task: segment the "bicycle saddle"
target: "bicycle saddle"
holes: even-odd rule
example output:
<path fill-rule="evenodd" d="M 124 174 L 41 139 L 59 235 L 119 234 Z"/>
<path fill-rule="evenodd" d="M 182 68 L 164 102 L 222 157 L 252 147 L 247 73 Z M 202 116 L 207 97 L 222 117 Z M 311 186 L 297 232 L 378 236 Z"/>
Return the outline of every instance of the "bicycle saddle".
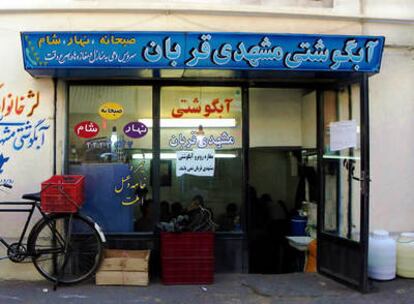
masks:
<path fill-rule="evenodd" d="M 36 201 L 40 201 L 40 192 L 36 193 L 31 193 L 25 194 L 21 197 L 24 199 Z"/>

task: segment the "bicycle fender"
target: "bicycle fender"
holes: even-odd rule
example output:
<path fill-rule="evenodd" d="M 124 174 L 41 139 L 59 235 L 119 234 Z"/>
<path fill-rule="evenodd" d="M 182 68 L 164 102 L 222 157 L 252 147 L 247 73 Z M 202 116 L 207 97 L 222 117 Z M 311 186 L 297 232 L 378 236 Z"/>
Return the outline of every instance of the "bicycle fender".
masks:
<path fill-rule="evenodd" d="M 81 215 L 86 219 L 87 219 L 90 223 L 94 225 L 94 227 L 96 230 L 97 231 L 102 243 L 106 243 L 106 238 L 101 227 L 100 228 L 99 224 L 94 221 L 91 217 L 85 215 Z"/>
<path fill-rule="evenodd" d="M 101 239 L 102 243 L 106 243 L 106 239 L 104 234 L 100 226 L 95 222 L 94 224 L 95 228 L 97 231 Z"/>

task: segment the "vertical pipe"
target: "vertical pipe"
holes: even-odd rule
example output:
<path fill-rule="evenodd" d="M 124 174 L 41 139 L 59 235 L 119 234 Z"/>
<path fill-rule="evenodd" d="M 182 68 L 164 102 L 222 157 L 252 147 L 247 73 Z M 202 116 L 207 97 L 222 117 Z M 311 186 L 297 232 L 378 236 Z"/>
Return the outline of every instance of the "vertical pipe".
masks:
<path fill-rule="evenodd" d="M 63 152 L 63 174 L 70 174 L 69 170 L 70 140 L 69 133 L 69 129 L 70 123 L 69 125 L 70 111 L 70 84 L 66 84 L 65 87 L 65 97 L 66 95 L 65 102 L 65 113 L 64 117 L 65 121 L 64 123 L 65 127 L 64 134 L 65 134 Z"/>
<path fill-rule="evenodd" d="M 54 76 L 53 81 L 54 95 L 53 100 L 54 104 L 53 113 L 53 175 L 56 175 L 57 169 L 57 164 L 56 157 L 57 153 L 56 149 L 57 145 L 57 120 L 56 122 L 57 115 L 57 88 L 58 80 Z"/>
<path fill-rule="evenodd" d="M 242 210 L 243 214 L 242 221 L 242 226 L 244 229 L 246 235 L 248 235 L 251 222 L 251 206 L 249 188 L 249 88 L 247 85 L 243 85 L 242 88 L 242 195 Z M 247 245 L 243 247 L 243 261 L 242 272 L 249 272 L 249 240 L 247 237 Z"/>
<path fill-rule="evenodd" d="M 335 202 L 336 208 L 336 231 L 335 231 L 338 236 L 341 235 L 341 228 L 343 220 L 342 217 L 342 203 L 343 203 L 341 194 L 342 192 L 342 186 L 341 188 L 342 183 L 341 166 L 341 161 L 339 160 L 335 163 L 336 173 L 336 204 Z M 335 90 L 335 100 L 336 118 L 335 116 L 336 121 L 340 120 L 340 98 L 339 96 L 340 92 L 337 88 L 337 90 Z"/>
<path fill-rule="evenodd" d="M 151 170 L 152 168 L 151 178 L 153 197 L 153 204 L 154 218 L 156 222 L 159 220 L 160 210 L 160 152 L 160 89 L 161 89 L 159 85 L 153 85 L 152 90 L 152 111 L 153 119 L 152 138 L 153 154 Z"/>
<path fill-rule="evenodd" d="M 361 291 L 366 292 L 368 291 L 368 249 L 369 225 L 369 182 L 370 178 L 369 169 L 369 124 L 369 90 L 368 75 L 364 73 L 360 82 L 360 96 L 361 118 L 361 180 L 361 203 L 360 228 L 361 226 L 360 239 L 362 260 L 361 267 L 361 283 L 360 281 Z"/>
<path fill-rule="evenodd" d="M 319 192 L 318 190 L 317 220 L 317 229 L 318 239 L 320 239 L 319 235 L 320 235 L 324 228 L 324 208 L 325 210 L 324 203 L 325 192 L 324 181 L 323 159 L 324 147 L 324 107 L 323 92 L 319 88 L 316 92 L 317 118 L 317 147 L 318 155 L 317 153 L 318 160 L 317 164 L 318 180 Z M 320 270 L 321 252 L 320 248 L 321 242 L 317 242 L 318 247 L 317 252 L 317 261 L 318 273 Z"/>
<path fill-rule="evenodd" d="M 348 202 L 347 219 L 348 217 L 347 224 L 347 238 L 350 239 L 352 238 L 352 189 L 353 182 L 352 177 L 352 169 L 353 161 L 352 156 L 354 155 L 353 150 L 353 148 L 349 148 L 349 156 L 352 158 L 347 161 L 349 161 L 348 178 Z M 347 86 L 348 98 L 348 116 L 351 121 L 353 117 L 352 112 L 352 93 L 351 86 L 349 85 Z"/>

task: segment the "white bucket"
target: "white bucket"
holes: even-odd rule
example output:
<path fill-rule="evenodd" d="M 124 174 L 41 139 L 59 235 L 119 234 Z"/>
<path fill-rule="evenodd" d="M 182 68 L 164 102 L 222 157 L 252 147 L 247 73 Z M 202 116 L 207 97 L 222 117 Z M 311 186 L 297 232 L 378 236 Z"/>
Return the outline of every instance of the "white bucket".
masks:
<path fill-rule="evenodd" d="M 371 235 L 369 239 L 368 269 L 368 276 L 373 279 L 380 280 L 390 280 L 395 278 L 396 274 L 396 242 L 390 237 L 388 232 L 384 230 L 375 230 Z"/>

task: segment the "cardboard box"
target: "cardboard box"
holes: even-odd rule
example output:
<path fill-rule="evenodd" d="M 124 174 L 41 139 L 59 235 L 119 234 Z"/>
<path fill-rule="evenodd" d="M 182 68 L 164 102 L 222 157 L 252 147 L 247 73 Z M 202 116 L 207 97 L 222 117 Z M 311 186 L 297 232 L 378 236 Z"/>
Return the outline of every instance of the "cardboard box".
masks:
<path fill-rule="evenodd" d="M 143 286 L 147 286 L 149 282 L 148 272 L 137 272 L 115 271 L 99 271 L 96 275 L 96 285 L 128 285 Z"/>
<path fill-rule="evenodd" d="M 148 285 L 149 280 L 148 271 L 148 267 L 150 252 L 150 250 L 117 250 L 109 249 L 105 251 L 103 260 L 99 270 L 96 275 L 96 285 L 131 285 L 144 286 Z"/>

